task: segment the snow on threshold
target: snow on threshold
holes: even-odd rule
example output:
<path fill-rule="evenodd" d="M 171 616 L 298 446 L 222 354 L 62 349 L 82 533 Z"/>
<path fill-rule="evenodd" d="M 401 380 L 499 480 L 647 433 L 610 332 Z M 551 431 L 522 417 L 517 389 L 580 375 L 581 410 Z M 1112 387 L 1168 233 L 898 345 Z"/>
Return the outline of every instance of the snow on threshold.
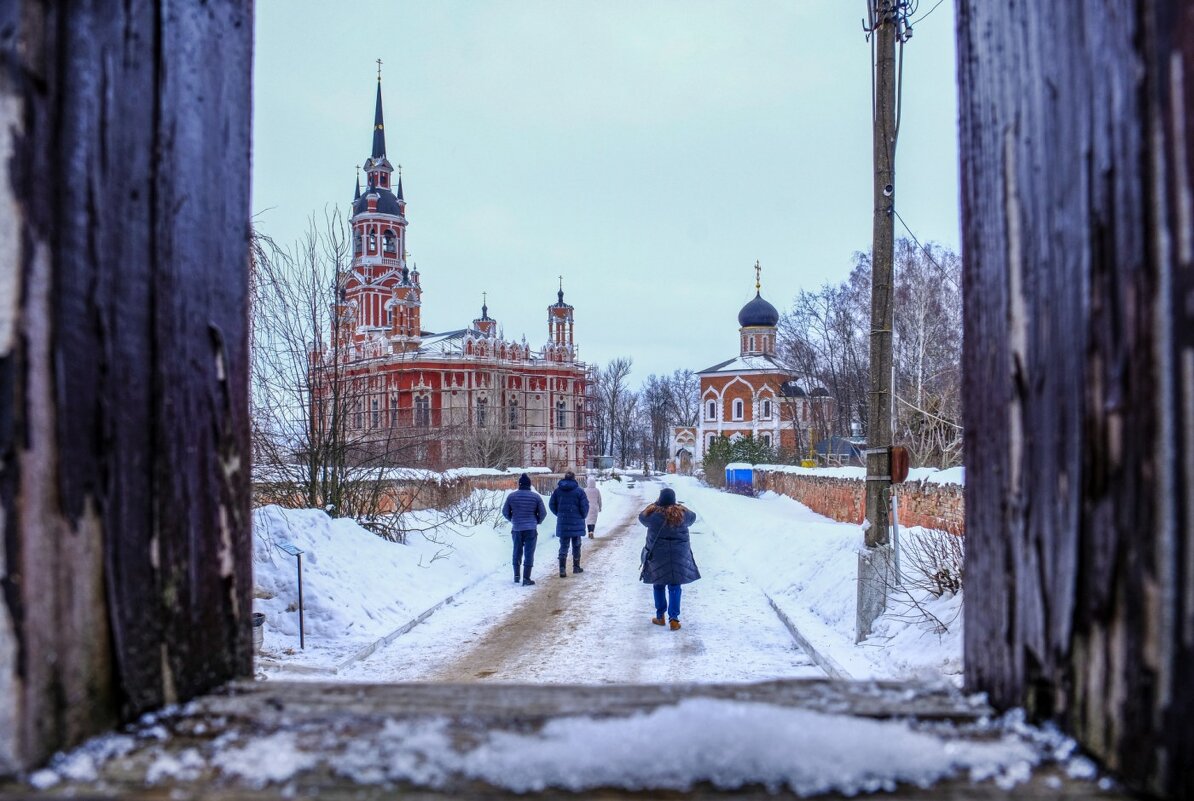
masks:
<path fill-rule="evenodd" d="M 337 774 L 361 784 L 407 781 L 420 786 L 444 787 L 454 779 L 480 780 L 518 793 L 554 788 L 578 791 L 600 788 L 685 790 L 704 780 L 724 790 L 754 784 L 807 796 L 834 791 L 850 794 L 894 789 L 897 784 L 931 785 L 936 780 L 965 773 L 974 781 L 994 779 L 1007 788 L 1028 777 L 1042 756 L 1033 746 L 1010 734 L 993 741 L 948 740 L 934 734 L 913 731 L 906 723 L 856 718 L 757 703 L 709 699 L 695 699 L 626 718 L 600 719 L 577 717 L 552 720 L 536 734 L 490 731 L 472 750 L 456 751 L 447 720 L 388 721 L 376 743 L 362 737 L 347 744 L 341 753 L 333 755 L 334 747 L 317 756 L 299 745 L 299 738 L 288 732 L 220 751 L 211 760 L 225 775 L 255 784 L 284 781 L 326 759 Z"/>

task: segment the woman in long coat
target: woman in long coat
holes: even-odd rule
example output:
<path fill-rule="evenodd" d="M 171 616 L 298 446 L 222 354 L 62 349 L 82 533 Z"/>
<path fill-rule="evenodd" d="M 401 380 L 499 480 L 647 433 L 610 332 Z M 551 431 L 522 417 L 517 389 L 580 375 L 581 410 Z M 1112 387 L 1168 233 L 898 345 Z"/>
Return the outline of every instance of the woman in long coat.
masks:
<path fill-rule="evenodd" d="M 690 547 L 689 527 L 696 519 L 695 513 L 676 502 L 674 489 L 666 488 L 661 491 L 658 500 L 639 513 L 639 521 L 647 527 L 646 545 L 643 550 L 642 581 L 653 585 L 656 614 L 651 623 L 662 626 L 666 612 L 671 630 L 681 629 L 680 616 L 681 585 L 696 581 L 700 575 Z"/>
<path fill-rule="evenodd" d="M 584 491 L 589 503 L 589 510 L 586 520 L 588 538 L 593 538 L 596 524 L 602 507 L 602 496 L 595 477 L 590 475 L 587 479 L 586 486 Z"/>

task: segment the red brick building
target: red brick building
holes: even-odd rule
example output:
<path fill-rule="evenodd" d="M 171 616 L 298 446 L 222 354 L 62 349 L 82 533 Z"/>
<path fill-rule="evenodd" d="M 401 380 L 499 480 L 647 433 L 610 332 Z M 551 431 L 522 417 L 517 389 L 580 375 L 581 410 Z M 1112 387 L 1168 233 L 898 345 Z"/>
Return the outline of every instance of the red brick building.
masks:
<path fill-rule="evenodd" d="M 589 431 L 589 376 L 586 366 L 576 359 L 573 307 L 565 302 L 562 282 L 554 302 L 546 306 L 547 340 L 537 351 L 522 339 L 505 339 L 483 298 L 479 316 L 466 326 L 436 333 L 423 328 L 423 295 L 418 268 L 407 262 L 407 207 L 401 173 L 394 183 L 394 169 L 387 156 L 379 75 L 371 156 L 365 161 L 366 187 L 357 186 L 351 213 L 352 258 L 350 268 L 341 275 L 331 349 L 313 354 L 314 363 L 325 365 L 337 352 L 345 379 L 352 388 L 346 419 L 352 436 L 362 443 L 383 442 L 397 436 L 419 444 L 398 461 L 439 468 L 470 462 L 468 444 L 478 438 L 493 439 L 495 434 L 516 440 L 521 456 L 511 459 L 514 464 L 561 469 L 583 467 L 586 461 Z"/>
<path fill-rule="evenodd" d="M 738 313 L 740 351 L 738 355 L 700 371 L 700 406 L 695 426 L 678 427 L 674 430 L 672 451 L 675 468 L 683 473 L 689 466 L 701 461 L 711 442 L 717 435 L 733 439 L 749 435 L 774 447 L 794 452 L 808 448 L 815 421 L 824 421 L 834 412 L 828 393 L 820 388 L 807 393 L 776 359 L 776 341 L 779 312 L 761 296 L 756 262 L 756 295 Z"/>

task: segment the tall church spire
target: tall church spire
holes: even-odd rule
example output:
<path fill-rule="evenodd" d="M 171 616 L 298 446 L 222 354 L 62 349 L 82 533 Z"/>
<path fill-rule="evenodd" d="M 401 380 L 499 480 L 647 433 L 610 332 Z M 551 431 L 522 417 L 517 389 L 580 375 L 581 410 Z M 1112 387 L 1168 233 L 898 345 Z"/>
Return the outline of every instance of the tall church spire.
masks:
<path fill-rule="evenodd" d="M 382 159 L 386 154 L 381 86 L 381 68 L 382 62 L 380 57 L 377 61 L 378 71 L 374 127 L 373 132 L 372 159 Z"/>

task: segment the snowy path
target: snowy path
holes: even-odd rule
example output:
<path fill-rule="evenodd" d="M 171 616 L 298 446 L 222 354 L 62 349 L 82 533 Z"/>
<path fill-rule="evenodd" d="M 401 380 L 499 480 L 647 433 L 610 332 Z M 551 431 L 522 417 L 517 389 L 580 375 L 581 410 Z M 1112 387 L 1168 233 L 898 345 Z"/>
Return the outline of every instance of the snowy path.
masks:
<path fill-rule="evenodd" d="M 704 578 L 684 589 L 681 632 L 652 625 L 651 588 L 636 580 L 644 531 L 635 516 L 655 495 L 661 485 L 649 481 L 632 490 L 618 487 L 612 492 L 624 496 L 602 520 L 595 540 L 585 540 L 581 575 L 555 576 L 557 539 L 542 531 L 536 555 L 535 588 L 515 586 L 504 570 L 488 578 L 420 626 L 339 676 L 350 681 L 476 681 L 593 684 L 608 683 L 749 681 L 824 675 L 798 647 L 770 608 L 765 597 L 735 566 L 733 556 L 711 536 L 693 533 L 693 548 Z"/>

